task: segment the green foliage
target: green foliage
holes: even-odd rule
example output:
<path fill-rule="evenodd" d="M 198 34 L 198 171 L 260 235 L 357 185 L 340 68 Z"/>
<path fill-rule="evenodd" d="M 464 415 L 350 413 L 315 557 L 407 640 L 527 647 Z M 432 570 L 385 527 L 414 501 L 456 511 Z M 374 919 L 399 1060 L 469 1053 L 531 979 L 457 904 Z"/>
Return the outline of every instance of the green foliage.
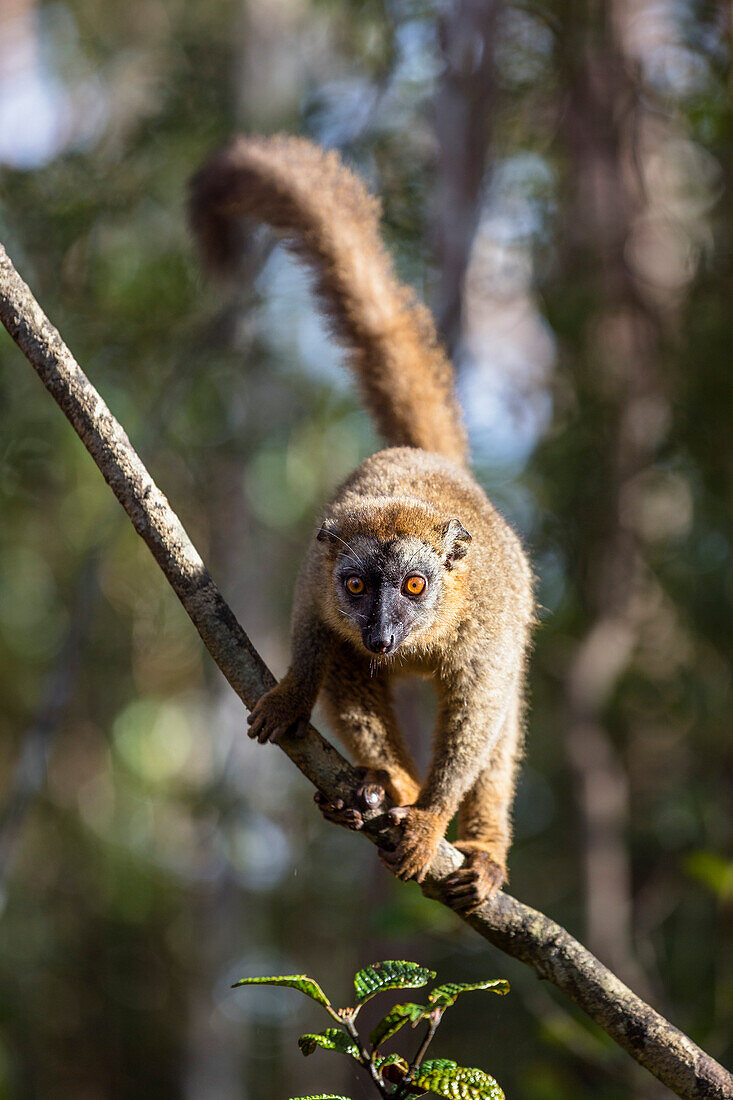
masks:
<path fill-rule="evenodd" d="M 429 1091 L 454 1100 L 501 1100 L 504 1094 L 494 1079 L 481 1070 L 462 1067 L 449 1059 L 422 1060 L 446 1010 L 453 1005 L 461 993 L 473 990 L 483 990 L 501 994 L 508 993 L 509 985 L 505 979 L 492 979 L 474 983 L 443 983 L 429 992 L 427 1005 L 410 1002 L 395 1005 L 374 1028 L 369 1037 L 369 1051 L 361 1044 L 355 1023 L 360 1007 L 372 996 L 387 989 L 420 987 L 436 976 L 434 972 L 415 963 L 402 960 L 386 960 L 361 969 L 355 974 L 356 1006 L 334 1009 L 317 983 L 305 975 L 242 979 L 234 987 L 253 984 L 282 985 L 296 988 L 324 1007 L 341 1026 L 301 1035 L 297 1043 L 303 1055 L 308 1056 L 320 1048 L 348 1055 L 368 1069 L 381 1096 L 399 1099 Z M 429 1027 L 411 1062 L 396 1051 L 386 1056 L 377 1054 L 380 1045 L 393 1036 L 408 1022 L 414 1027 L 425 1021 Z M 297 1100 L 317 1100 L 311 1097 Z"/>
<path fill-rule="evenodd" d="M 351 1056 L 358 1059 L 359 1055 L 358 1047 L 354 1041 L 340 1029 L 330 1028 L 320 1033 L 306 1033 L 298 1038 L 298 1045 L 304 1056 L 309 1056 L 319 1047 L 330 1050 L 334 1050 Z"/>
<path fill-rule="evenodd" d="M 509 982 L 504 979 L 495 979 L 482 982 L 472 983 L 445 983 L 434 988 L 428 996 L 429 1003 L 435 1005 L 442 1005 L 446 1007 L 453 1005 L 461 993 L 470 991 L 487 990 L 503 996 L 510 991 Z"/>
<path fill-rule="evenodd" d="M 321 989 L 317 982 L 305 975 L 291 975 L 287 976 L 278 976 L 258 977 L 241 979 L 233 984 L 232 988 L 248 985 L 271 985 L 291 987 L 299 990 L 318 1003 L 330 1010 L 332 1006 Z"/>
<path fill-rule="evenodd" d="M 349 1098 L 332 1094 L 317 1094 L 304 1097 L 299 1097 L 291 1098 L 291 1100 L 349 1100 Z"/>
<path fill-rule="evenodd" d="M 356 1003 L 359 1007 L 377 993 L 388 989 L 419 988 L 435 977 L 435 973 L 414 963 L 400 960 L 387 960 L 372 965 L 357 972 L 353 981 L 357 998 Z"/>
<path fill-rule="evenodd" d="M 392 1053 L 385 1057 L 380 1056 L 374 1059 L 375 1066 L 381 1071 L 391 1066 L 397 1067 L 403 1071 L 403 1075 L 407 1073 L 409 1069 L 409 1065 L 405 1058 L 397 1053 Z"/>
<path fill-rule="evenodd" d="M 436 1059 L 423 1064 L 416 1078 L 416 1083 L 429 1091 L 452 1100 L 503 1100 L 504 1093 L 493 1077 L 478 1069 L 460 1067 L 453 1061 L 446 1059 Z"/>
<path fill-rule="evenodd" d="M 395 1034 L 408 1022 L 412 1023 L 413 1027 L 424 1018 L 429 1010 L 424 1006 L 413 1003 L 406 1003 L 395 1006 L 375 1027 L 370 1035 L 370 1041 L 374 1049 L 378 1048 L 381 1044 Z"/>

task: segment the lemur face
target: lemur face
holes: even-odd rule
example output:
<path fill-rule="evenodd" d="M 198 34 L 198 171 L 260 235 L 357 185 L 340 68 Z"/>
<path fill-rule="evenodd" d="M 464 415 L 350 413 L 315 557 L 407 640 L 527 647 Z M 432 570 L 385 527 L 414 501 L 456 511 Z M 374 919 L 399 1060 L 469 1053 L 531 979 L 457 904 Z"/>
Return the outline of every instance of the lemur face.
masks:
<path fill-rule="evenodd" d="M 363 646 L 369 653 L 386 656 L 394 653 L 408 637 L 430 627 L 441 599 L 445 561 L 435 549 L 416 537 L 397 537 L 386 542 L 370 536 L 358 536 L 340 550 L 333 569 L 334 595 L 337 607 L 360 635 Z"/>

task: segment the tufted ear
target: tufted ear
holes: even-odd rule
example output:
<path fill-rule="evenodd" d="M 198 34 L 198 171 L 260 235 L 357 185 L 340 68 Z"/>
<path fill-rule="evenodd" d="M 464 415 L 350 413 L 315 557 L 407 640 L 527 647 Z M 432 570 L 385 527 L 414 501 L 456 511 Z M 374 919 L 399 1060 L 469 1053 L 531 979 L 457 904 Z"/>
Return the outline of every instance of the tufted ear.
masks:
<path fill-rule="evenodd" d="M 443 525 L 441 532 L 445 554 L 444 564 L 447 569 L 452 569 L 455 562 L 466 555 L 468 551 L 468 544 L 473 538 L 456 517 L 452 518 Z"/>
<path fill-rule="evenodd" d="M 337 523 L 332 519 L 325 519 L 317 533 L 316 537 L 317 541 L 322 542 L 328 541 L 332 544 L 341 540 L 338 531 Z"/>

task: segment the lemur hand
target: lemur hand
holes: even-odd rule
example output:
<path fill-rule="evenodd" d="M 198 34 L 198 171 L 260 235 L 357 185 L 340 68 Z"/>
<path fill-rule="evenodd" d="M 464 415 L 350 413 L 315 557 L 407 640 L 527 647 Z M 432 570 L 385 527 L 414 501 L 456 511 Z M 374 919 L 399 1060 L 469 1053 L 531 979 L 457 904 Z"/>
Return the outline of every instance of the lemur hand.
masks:
<path fill-rule="evenodd" d="M 285 735 L 303 736 L 308 728 L 312 706 L 311 701 L 305 698 L 301 689 L 286 678 L 260 697 L 247 719 L 249 725 L 248 736 L 262 743 L 269 741 L 277 742 Z"/>

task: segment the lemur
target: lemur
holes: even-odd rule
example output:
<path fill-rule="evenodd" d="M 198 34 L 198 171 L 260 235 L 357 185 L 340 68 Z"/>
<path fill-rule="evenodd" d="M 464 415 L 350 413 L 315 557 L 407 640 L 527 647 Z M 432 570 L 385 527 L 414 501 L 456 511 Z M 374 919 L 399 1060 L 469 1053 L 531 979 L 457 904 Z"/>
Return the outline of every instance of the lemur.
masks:
<path fill-rule="evenodd" d="M 395 804 L 390 817 L 401 825 L 401 841 L 394 851 L 380 850 L 382 860 L 399 878 L 422 881 L 451 819 L 458 811 L 458 841 L 465 863 L 443 883 L 446 900 L 456 908 L 473 909 L 498 889 L 506 879 L 515 773 L 522 740 L 525 661 L 534 613 L 532 574 L 519 540 L 469 472 L 466 438 L 451 365 L 438 340 L 431 314 L 397 278 L 379 232 L 380 206 L 338 156 L 298 137 L 237 137 L 198 171 L 191 184 L 191 223 L 209 265 L 223 270 L 236 262 L 240 217 L 257 219 L 271 226 L 313 273 L 315 291 L 335 335 L 345 348 L 365 404 L 389 446 L 360 463 L 326 506 L 297 580 L 292 621 L 292 658 L 283 680 L 259 699 L 248 718 L 249 736 L 264 743 L 305 729 L 317 697 L 321 694 L 333 729 L 361 767 L 362 785 L 347 805 L 315 795 L 326 819 L 356 830 L 363 826 L 360 798 L 386 792 Z M 392 680 L 408 674 L 432 679 L 440 702 L 431 763 L 422 781 L 398 728 L 392 701 Z"/>

